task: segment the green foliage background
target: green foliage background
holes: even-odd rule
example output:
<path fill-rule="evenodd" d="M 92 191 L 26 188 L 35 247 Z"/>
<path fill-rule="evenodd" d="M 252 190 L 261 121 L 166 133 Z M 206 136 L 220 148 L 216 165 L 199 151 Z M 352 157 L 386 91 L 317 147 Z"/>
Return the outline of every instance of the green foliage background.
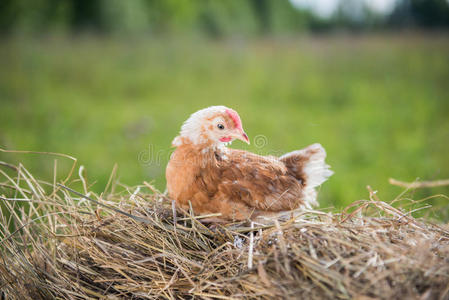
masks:
<path fill-rule="evenodd" d="M 164 170 L 171 150 L 170 144 L 185 119 L 196 110 L 212 105 L 226 105 L 237 110 L 253 143 L 247 146 L 237 141 L 232 146 L 264 154 L 279 154 L 301 148 L 315 142 L 321 142 L 328 152 L 328 161 L 336 174 L 322 186 L 319 198 L 322 207 L 341 207 L 359 199 L 367 198 L 366 184 L 378 190 L 381 199 L 392 200 L 402 189 L 388 185 L 388 177 L 409 181 L 417 179 L 431 180 L 449 177 L 449 81 L 449 37 L 444 34 L 388 34 L 367 36 L 281 37 L 210 40 L 199 37 L 138 38 L 83 36 L 68 38 L 16 38 L 3 40 L 0 44 L 0 147 L 10 149 L 60 152 L 74 156 L 86 167 L 89 181 L 93 189 L 100 192 L 104 189 L 114 164 L 118 163 L 118 174 L 121 182 L 132 185 L 151 180 L 161 190 L 165 189 Z M 52 180 L 54 157 L 0 153 L 0 160 L 19 161 L 45 179 Z M 449 187 L 416 192 L 415 199 L 439 193 L 449 194 Z M 447 200 L 440 198 L 432 202 L 441 208 L 439 216 L 449 220 Z M 58 159 L 58 177 L 67 172 L 70 162 Z M 266 142 L 262 147 L 253 141 L 256 136 Z"/>

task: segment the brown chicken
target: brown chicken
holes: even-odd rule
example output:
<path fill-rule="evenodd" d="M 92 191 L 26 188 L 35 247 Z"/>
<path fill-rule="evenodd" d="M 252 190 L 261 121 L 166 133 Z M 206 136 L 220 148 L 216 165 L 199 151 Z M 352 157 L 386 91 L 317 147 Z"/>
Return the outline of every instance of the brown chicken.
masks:
<path fill-rule="evenodd" d="M 301 207 L 310 207 L 318 204 L 316 200 L 317 194 L 315 188 L 321 184 L 333 173 L 325 162 L 326 152 L 320 144 L 313 144 L 301 150 L 294 151 L 279 157 L 259 155 L 245 151 L 226 148 L 227 144 L 237 138 L 249 144 L 249 139 L 243 129 L 239 115 L 232 109 L 222 106 L 213 106 L 196 112 L 183 124 L 179 135 L 174 139 L 172 145 L 177 148 L 172 155 L 166 169 L 167 188 L 169 196 L 176 201 L 177 206 L 187 211 L 191 205 L 195 214 L 199 215 L 221 213 L 220 217 L 208 219 L 212 222 L 220 222 L 246 220 L 275 215 Z"/>

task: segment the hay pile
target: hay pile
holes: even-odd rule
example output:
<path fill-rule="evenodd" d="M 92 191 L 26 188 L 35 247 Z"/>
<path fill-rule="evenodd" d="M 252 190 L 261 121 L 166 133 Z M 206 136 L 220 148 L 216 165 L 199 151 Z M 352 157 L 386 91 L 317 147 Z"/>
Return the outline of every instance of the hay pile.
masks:
<path fill-rule="evenodd" d="M 144 219 L 145 222 L 138 221 L 80 197 L 57 185 L 56 180 L 50 184 L 36 179 L 22 166 L 17 167 L 3 163 L 0 167 L 0 192 L 3 208 L 1 216 L 1 248 L 0 277 L 1 290 L 8 299 L 38 299 L 61 298 L 76 299 L 99 298 L 103 299 L 136 298 L 204 299 L 267 298 L 340 299 L 449 299 L 449 228 L 445 225 L 437 225 L 421 220 L 414 219 L 411 215 L 378 200 L 372 191 L 370 200 L 360 201 L 338 214 L 315 211 L 305 211 L 295 218 L 270 225 L 246 224 L 233 224 L 211 228 L 201 223 L 201 218 L 192 214 L 174 216 L 170 201 L 147 184 L 132 189 L 112 182 L 102 196 L 89 191 L 82 175 L 78 180 L 62 182 L 102 203 Z"/>

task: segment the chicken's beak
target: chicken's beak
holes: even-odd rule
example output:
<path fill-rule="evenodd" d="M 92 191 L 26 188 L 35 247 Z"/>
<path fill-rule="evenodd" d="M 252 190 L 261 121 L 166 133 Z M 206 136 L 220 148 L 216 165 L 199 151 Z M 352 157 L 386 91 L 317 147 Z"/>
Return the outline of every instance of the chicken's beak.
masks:
<path fill-rule="evenodd" d="M 237 136 L 237 140 L 238 139 L 248 144 L 250 144 L 249 138 L 248 138 L 247 134 L 243 131 Z"/>

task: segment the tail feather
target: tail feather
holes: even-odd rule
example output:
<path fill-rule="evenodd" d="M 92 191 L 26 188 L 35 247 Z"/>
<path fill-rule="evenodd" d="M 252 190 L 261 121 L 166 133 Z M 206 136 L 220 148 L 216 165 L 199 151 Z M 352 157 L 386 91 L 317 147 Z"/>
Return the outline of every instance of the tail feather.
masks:
<path fill-rule="evenodd" d="M 316 143 L 309 146 L 301 150 L 294 151 L 286 154 L 280 157 L 289 170 L 294 174 L 297 179 L 302 181 L 304 188 L 304 199 L 306 207 L 310 208 L 319 204 L 316 202 L 317 193 L 315 188 L 327 180 L 334 172 L 330 170 L 330 166 L 325 163 L 326 154 L 325 150 L 320 144 Z"/>

